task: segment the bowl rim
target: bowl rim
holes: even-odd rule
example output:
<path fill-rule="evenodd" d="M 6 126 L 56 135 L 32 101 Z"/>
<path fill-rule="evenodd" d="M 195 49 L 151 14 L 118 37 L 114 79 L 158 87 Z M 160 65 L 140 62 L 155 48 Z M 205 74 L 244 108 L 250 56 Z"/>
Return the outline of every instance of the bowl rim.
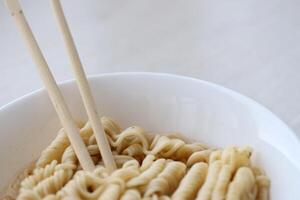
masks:
<path fill-rule="evenodd" d="M 169 73 L 155 72 L 108 72 L 110 73 L 105 73 L 89 75 L 87 77 L 89 81 L 105 77 L 105 78 L 109 77 L 126 76 L 146 76 L 151 77 L 151 76 L 167 78 L 172 78 L 191 81 L 200 83 L 216 89 L 229 95 L 246 104 L 250 107 L 255 107 L 261 110 L 271 117 L 277 120 L 280 126 L 284 127 L 286 132 L 288 132 L 294 136 L 299 144 L 300 146 L 300 137 L 283 121 L 280 117 L 276 115 L 265 106 L 257 102 L 253 99 L 245 95 L 223 86 L 212 82 L 193 77 Z M 40 88 L 32 91 L 13 100 L 1 106 L 0 107 L 0 112 L 1 112 L 19 102 L 31 97 L 38 95 L 42 92 L 45 92 L 45 87 Z M 73 78 L 58 82 L 58 86 L 60 87 L 74 83 L 76 79 Z"/>

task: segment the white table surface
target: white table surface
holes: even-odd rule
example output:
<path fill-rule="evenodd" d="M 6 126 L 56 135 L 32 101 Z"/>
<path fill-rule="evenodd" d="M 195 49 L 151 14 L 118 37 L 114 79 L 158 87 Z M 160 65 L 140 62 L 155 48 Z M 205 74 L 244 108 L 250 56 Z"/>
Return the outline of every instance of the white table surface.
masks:
<path fill-rule="evenodd" d="M 228 0 L 224 1 L 210 0 L 111 0 L 61 0 L 87 74 L 93 74 L 124 71 L 143 71 L 164 72 L 191 76 L 210 81 L 230 88 L 254 99 L 264 105 L 276 114 L 300 135 L 300 0 Z M 2 1 L 0 7 L 0 107 L 16 98 L 43 86 L 34 66 L 16 29 Z M 50 2 L 46 0 L 21 0 L 24 11 L 46 57 L 58 81 L 73 78 L 61 38 L 51 11 Z"/>

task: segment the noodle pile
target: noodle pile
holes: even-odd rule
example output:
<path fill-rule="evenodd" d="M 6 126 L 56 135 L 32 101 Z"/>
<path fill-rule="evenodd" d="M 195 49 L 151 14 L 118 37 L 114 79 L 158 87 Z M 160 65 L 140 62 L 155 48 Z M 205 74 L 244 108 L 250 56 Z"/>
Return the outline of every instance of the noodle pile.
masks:
<path fill-rule="evenodd" d="M 83 171 L 79 163 L 67 137 L 63 130 L 60 131 L 54 141 L 43 151 L 34 168 L 25 178 L 21 176 L 22 181 L 18 181 L 12 185 L 11 190 L 3 199 L 34 200 L 44 199 L 49 200 L 71 199 L 104 200 L 137 200 L 141 199 L 150 200 L 188 200 L 192 199 L 203 200 L 268 200 L 270 182 L 262 170 L 251 165 L 250 158 L 253 150 L 248 147 L 230 147 L 223 149 L 209 149 L 198 143 L 188 143 L 176 136 L 157 135 L 153 136 L 147 135 L 140 127 L 134 126 L 121 130 L 115 122 L 105 116 L 101 120 L 110 144 L 118 169 L 110 175 L 104 167 L 96 141 L 89 123 L 80 129 L 80 133 L 97 168 L 92 172 Z"/>

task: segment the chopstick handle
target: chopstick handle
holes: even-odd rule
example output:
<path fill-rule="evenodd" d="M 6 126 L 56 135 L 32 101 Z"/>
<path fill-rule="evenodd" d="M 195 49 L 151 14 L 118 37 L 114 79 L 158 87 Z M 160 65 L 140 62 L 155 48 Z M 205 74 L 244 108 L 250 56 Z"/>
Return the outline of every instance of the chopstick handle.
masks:
<path fill-rule="evenodd" d="M 21 7 L 18 0 L 6 0 L 7 7 L 8 7 L 15 22 L 17 27 L 21 33 L 28 49 L 36 66 L 42 80 L 46 88 L 62 124 L 69 138 L 71 144 L 84 170 L 93 171 L 95 167 L 93 162 L 89 154 L 85 145 L 80 136 L 79 131 L 70 113 L 59 89 L 43 55 L 38 45 L 22 11 Z"/>
<path fill-rule="evenodd" d="M 92 93 L 87 80 L 83 67 L 81 62 L 68 25 L 66 20 L 64 14 L 62 7 L 59 0 L 50 0 L 61 32 L 63 36 L 64 41 L 71 63 L 72 69 L 75 75 L 84 104 L 90 121 L 93 129 L 96 140 L 98 144 L 101 155 L 105 165 L 108 170 L 112 171 L 116 169 L 116 165 L 107 139 L 103 128 L 100 122 L 99 116 L 97 112 L 96 105 L 93 98 Z"/>

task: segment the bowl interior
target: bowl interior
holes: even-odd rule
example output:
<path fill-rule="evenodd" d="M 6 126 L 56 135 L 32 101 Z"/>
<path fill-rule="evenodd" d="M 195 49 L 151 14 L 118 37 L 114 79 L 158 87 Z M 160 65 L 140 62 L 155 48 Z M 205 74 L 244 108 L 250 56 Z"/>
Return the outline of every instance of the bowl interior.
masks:
<path fill-rule="evenodd" d="M 284 124 L 271 113 L 251 100 L 219 86 L 199 80 L 171 75 L 146 73 L 122 73 L 96 76 L 89 79 L 98 108 L 102 115 L 110 116 L 124 128 L 131 125 L 138 125 L 151 132 L 181 132 L 187 137 L 207 144 L 212 146 L 223 147 L 230 145 L 250 145 L 255 149 L 254 162 L 265 169 L 272 182 L 271 191 L 272 200 L 287 199 L 295 199 L 300 196 L 300 190 L 296 187 L 300 185 L 299 160 L 296 153 L 300 151 L 299 140 Z M 45 91 L 41 90 L 26 96 L 0 109 L 0 153 L 1 173 L 0 192 L 4 192 L 4 189 L 17 173 L 29 163 L 38 157 L 40 153 L 55 136 L 60 126 L 58 119 Z M 65 97 L 75 119 L 79 121 L 86 121 L 86 115 L 77 88 L 72 80 L 61 85 L 62 92 Z"/>

